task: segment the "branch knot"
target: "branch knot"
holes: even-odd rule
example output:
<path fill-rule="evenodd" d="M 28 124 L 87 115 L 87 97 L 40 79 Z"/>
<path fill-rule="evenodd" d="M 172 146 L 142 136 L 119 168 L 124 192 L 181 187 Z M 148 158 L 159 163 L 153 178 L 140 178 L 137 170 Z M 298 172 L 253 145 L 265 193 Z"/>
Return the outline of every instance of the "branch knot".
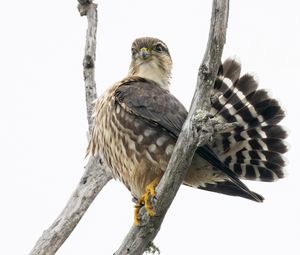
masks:
<path fill-rule="evenodd" d="M 199 70 L 199 74 L 203 75 L 205 78 L 206 81 L 207 79 L 208 78 L 210 73 L 209 70 L 208 66 L 204 63 L 202 65 L 201 63 Z"/>
<path fill-rule="evenodd" d="M 94 61 L 92 57 L 93 56 L 87 55 L 85 55 L 83 62 L 84 69 L 85 68 L 89 68 L 87 69 L 94 68 Z"/>
<path fill-rule="evenodd" d="M 204 144 L 211 143 L 213 140 L 215 135 L 218 134 L 228 132 L 230 132 L 239 125 L 235 122 L 231 123 L 226 123 L 222 118 L 213 116 L 210 112 L 200 109 L 195 112 L 195 114 L 192 120 L 192 127 L 195 139 L 199 140 L 198 141 L 198 146 L 200 146 Z"/>
<path fill-rule="evenodd" d="M 87 13 L 89 6 L 92 2 L 92 0 L 78 0 L 79 3 L 77 7 L 79 12 L 81 16 L 85 16 Z"/>
<path fill-rule="evenodd" d="M 213 116 L 208 112 L 204 110 L 200 109 L 198 110 L 197 110 L 192 118 L 192 126 L 193 134 L 194 138 L 198 140 L 197 145 L 198 146 L 200 146 L 209 142 L 212 138 L 211 138 L 214 132 L 214 129 L 212 123 L 212 118 Z"/>
<path fill-rule="evenodd" d="M 90 4 L 92 1 L 93 0 L 78 0 L 79 4 L 84 5 Z"/>

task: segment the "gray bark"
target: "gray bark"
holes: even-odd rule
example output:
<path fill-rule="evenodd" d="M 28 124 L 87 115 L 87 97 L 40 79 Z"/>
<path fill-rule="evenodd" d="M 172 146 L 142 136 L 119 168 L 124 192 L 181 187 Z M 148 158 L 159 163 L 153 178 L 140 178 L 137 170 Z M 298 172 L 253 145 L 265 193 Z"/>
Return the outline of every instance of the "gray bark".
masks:
<path fill-rule="evenodd" d="M 86 35 L 86 39 L 85 52 L 83 62 L 83 72 L 85 84 L 86 107 L 88 124 L 89 126 L 89 131 L 91 134 L 92 124 L 92 120 L 93 106 L 94 102 L 97 98 L 96 82 L 94 77 L 95 71 L 96 49 L 97 21 L 98 23 L 97 12 L 97 5 L 90 1 L 84 0 L 89 3 L 83 4 L 79 4 L 78 9 L 81 16 L 87 15 L 88 25 Z"/>
<path fill-rule="evenodd" d="M 159 230 L 166 213 L 174 198 L 183 180 L 197 147 L 206 143 L 212 136 L 214 132 L 214 126 L 209 116 L 208 112 L 210 108 L 210 93 L 214 83 L 221 60 L 222 53 L 225 42 L 229 7 L 229 0 L 214 0 L 213 3 L 210 29 L 207 47 L 203 60 L 198 72 L 197 85 L 190 110 L 187 119 L 179 136 L 171 158 L 165 173 L 160 182 L 156 190 L 157 194 L 157 199 L 154 205 L 156 212 L 156 216 L 150 218 L 144 210 L 140 211 L 141 222 L 140 226 L 132 226 L 119 249 L 115 253 L 115 255 L 135 254 L 136 255 L 141 254 L 155 237 Z"/>
<path fill-rule="evenodd" d="M 109 169 L 103 165 L 99 157 L 91 157 L 88 162 L 85 168 L 85 171 L 78 185 L 61 213 L 50 227 L 44 231 L 42 235 L 39 239 L 30 253 L 30 255 L 52 255 L 57 251 L 72 232 L 97 195 L 106 184 L 112 178 Z M 81 15 L 86 15 L 88 20 L 88 26 L 86 36 L 86 43 L 83 64 L 83 71 L 85 84 L 87 117 L 90 131 L 92 127 L 92 115 L 93 101 L 97 98 L 96 87 L 94 76 L 95 69 L 96 45 L 97 17 L 97 5 L 89 2 L 83 5 L 79 4 L 78 8 Z"/>
<path fill-rule="evenodd" d="M 91 204 L 101 190 L 111 178 L 109 174 L 106 172 L 106 168 L 99 164 L 99 158 L 91 158 L 88 163 L 85 171 L 78 185 L 61 213 L 50 227 L 44 231 L 42 235 L 39 239 L 30 253 L 32 255 L 51 255 L 55 253 L 69 236 Z"/>

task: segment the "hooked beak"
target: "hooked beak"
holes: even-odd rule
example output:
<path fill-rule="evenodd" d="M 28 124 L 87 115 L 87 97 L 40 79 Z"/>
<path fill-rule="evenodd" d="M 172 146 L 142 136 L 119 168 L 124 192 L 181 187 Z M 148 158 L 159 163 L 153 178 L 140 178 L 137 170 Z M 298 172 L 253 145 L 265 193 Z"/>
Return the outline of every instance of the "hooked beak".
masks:
<path fill-rule="evenodd" d="M 148 48 L 144 47 L 140 49 L 139 53 L 139 57 L 143 60 L 145 60 L 149 58 L 150 54 L 150 52 Z"/>

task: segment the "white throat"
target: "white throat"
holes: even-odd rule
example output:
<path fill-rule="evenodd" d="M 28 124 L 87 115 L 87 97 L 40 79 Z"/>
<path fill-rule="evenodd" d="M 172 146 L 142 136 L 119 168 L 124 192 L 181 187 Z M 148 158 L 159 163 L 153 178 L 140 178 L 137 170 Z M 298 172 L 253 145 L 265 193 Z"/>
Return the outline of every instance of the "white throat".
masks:
<path fill-rule="evenodd" d="M 155 81 L 158 85 L 164 89 L 169 90 L 169 80 L 170 76 L 163 72 L 154 61 L 150 61 L 142 64 L 137 67 L 135 72 L 134 73 L 130 72 L 131 75 L 135 75 L 143 78 Z"/>

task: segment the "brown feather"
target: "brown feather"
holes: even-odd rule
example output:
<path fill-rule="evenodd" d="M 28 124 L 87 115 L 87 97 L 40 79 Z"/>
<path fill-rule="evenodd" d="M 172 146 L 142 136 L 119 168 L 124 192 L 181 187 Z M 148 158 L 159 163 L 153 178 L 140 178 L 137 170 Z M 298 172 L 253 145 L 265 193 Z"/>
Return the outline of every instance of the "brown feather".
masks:
<path fill-rule="evenodd" d="M 94 113 L 94 125 L 87 151 L 88 154 L 99 154 L 111 169 L 113 176 L 123 182 L 135 198 L 139 198 L 145 191 L 146 186 L 155 179 L 161 177 L 166 168 L 182 126 L 187 116 L 187 112 L 183 105 L 169 92 L 169 80 L 171 73 L 172 61 L 166 44 L 156 38 L 146 37 L 135 40 L 132 45 L 132 58 L 128 77 L 108 89 L 96 102 Z M 234 134 L 221 134 L 212 146 L 206 145 L 198 148 L 185 178 L 184 184 L 194 187 L 231 195 L 236 195 L 257 201 L 264 200 L 261 196 L 251 191 L 240 181 L 238 177 L 251 177 L 258 174 L 262 174 L 261 167 L 269 167 L 272 174 L 278 169 L 277 165 L 265 162 L 264 158 L 277 159 L 278 164 L 283 161 L 279 152 L 261 151 L 252 151 L 259 149 L 259 145 L 268 145 L 284 149 L 281 143 L 277 143 L 273 140 L 260 139 L 248 145 L 244 142 L 239 142 L 243 138 L 251 135 L 272 134 L 283 133 L 281 127 L 271 128 L 260 126 L 259 120 L 264 120 L 268 125 L 277 123 L 282 114 L 277 102 L 273 100 L 273 106 L 270 113 L 265 111 L 268 107 L 262 99 L 262 93 L 253 95 L 257 85 L 251 77 L 240 78 L 240 64 L 232 60 L 227 60 L 220 68 L 214 88 L 212 107 L 212 113 L 218 115 L 228 122 L 235 121 L 236 113 L 243 117 L 238 119 L 248 128 L 244 130 L 234 130 Z M 224 153 L 234 140 L 247 147 L 249 151 L 241 150 L 235 156 L 232 149 L 230 155 L 224 159 Z M 234 160 L 239 164 L 240 168 L 230 168 Z M 233 103 L 235 108 L 228 111 L 229 103 Z M 248 107 L 249 102 L 253 104 L 253 107 Z M 244 99 L 239 99 L 242 92 Z M 254 120 L 249 125 L 248 120 Z M 257 97 L 261 100 L 256 102 Z"/>

